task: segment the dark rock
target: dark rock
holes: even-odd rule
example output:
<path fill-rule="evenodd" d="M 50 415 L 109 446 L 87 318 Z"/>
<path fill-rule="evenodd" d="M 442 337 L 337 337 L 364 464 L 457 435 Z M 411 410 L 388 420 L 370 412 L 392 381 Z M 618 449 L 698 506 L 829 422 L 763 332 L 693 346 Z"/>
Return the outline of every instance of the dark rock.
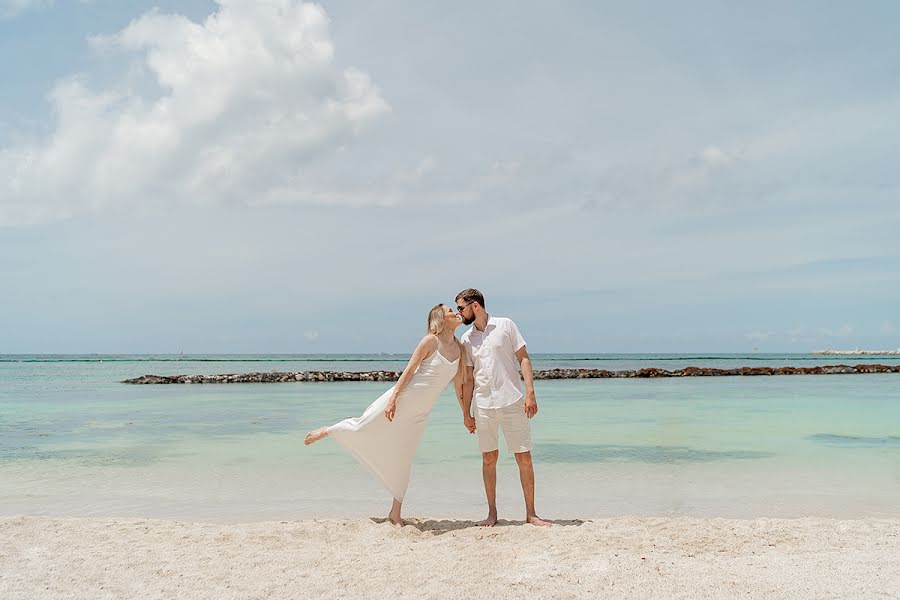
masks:
<path fill-rule="evenodd" d="M 818 375 L 846 374 L 900 373 L 900 365 L 892 366 L 874 364 L 834 365 L 810 367 L 744 367 L 725 369 L 691 366 L 672 371 L 659 368 L 644 368 L 637 370 L 613 371 L 594 369 L 555 369 L 534 371 L 534 377 L 541 380 L 572 379 L 693 377 L 726 376 Z M 399 380 L 401 372 L 391 371 L 348 372 L 321 371 L 285 372 L 203 375 L 146 375 L 122 382 L 132 384 L 197 384 L 230 383 L 322 382 L 351 381 L 388 382 Z"/>

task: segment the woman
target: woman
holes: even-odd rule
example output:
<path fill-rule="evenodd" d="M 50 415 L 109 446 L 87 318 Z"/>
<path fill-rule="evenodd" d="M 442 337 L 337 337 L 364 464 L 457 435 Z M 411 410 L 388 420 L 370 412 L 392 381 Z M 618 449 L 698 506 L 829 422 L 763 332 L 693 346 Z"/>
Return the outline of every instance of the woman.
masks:
<path fill-rule="evenodd" d="M 396 385 L 387 391 L 370 405 L 360 417 L 349 418 L 329 427 L 322 427 L 307 433 L 304 443 L 309 445 L 327 436 L 332 437 L 373 473 L 393 495 L 393 504 L 388 517 L 395 526 L 402 527 L 401 511 L 402 503 L 408 484 L 413 460 L 434 402 L 453 378 L 458 399 L 462 397 L 462 388 L 466 375 L 465 362 L 462 358 L 462 346 L 454 335 L 454 330 L 463 323 L 449 306 L 438 304 L 429 311 L 427 322 L 427 333 L 418 344 Z"/>

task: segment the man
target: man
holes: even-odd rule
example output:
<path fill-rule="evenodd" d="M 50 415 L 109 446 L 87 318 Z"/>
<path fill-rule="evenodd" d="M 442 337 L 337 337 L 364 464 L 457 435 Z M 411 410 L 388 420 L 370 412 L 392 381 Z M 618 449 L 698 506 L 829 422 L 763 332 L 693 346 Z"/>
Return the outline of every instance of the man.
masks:
<path fill-rule="evenodd" d="M 483 457 L 483 477 L 488 506 L 488 516 L 479 525 L 492 528 L 497 522 L 496 493 L 496 464 L 499 456 L 498 429 L 502 429 L 508 449 L 514 453 L 517 462 L 526 505 L 526 522 L 539 526 L 551 525 L 536 515 L 534 503 L 534 473 L 531 455 L 531 434 L 529 421 L 538 411 L 534 389 L 532 365 L 526 348 L 526 344 L 514 322 L 507 318 L 490 316 L 486 311 L 484 297 L 479 291 L 471 288 L 459 293 L 456 298 L 457 309 L 465 325 L 475 324 L 461 338 L 466 357 L 468 376 L 463 388 L 463 397 L 458 399 L 464 415 L 464 424 L 470 432 L 477 432 L 479 447 Z M 527 391 L 523 397 L 516 361 L 520 364 Z M 472 416 L 473 396 L 476 405 Z"/>

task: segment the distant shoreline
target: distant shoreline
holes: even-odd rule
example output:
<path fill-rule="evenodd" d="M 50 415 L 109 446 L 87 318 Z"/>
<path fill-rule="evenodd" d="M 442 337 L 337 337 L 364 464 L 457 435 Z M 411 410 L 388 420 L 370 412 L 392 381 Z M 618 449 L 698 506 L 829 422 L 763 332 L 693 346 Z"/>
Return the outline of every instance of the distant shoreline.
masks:
<path fill-rule="evenodd" d="M 900 373 L 900 365 L 893 366 L 874 364 L 858 364 L 854 365 L 834 365 L 810 367 L 744 367 L 725 369 L 695 367 L 691 366 L 675 370 L 655 368 L 615 371 L 599 369 L 555 369 L 534 371 L 534 378 L 538 380 L 584 379 L 698 377 L 733 376 L 816 375 L 862 374 L 881 373 Z M 398 380 L 401 372 L 395 371 L 343 372 L 339 371 L 305 371 L 301 372 L 259 372 L 238 374 L 146 375 L 122 381 L 127 384 L 209 384 L 254 383 L 324 382 L 360 381 L 381 382 Z"/>
<path fill-rule="evenodd" d="M 894 350 L 864 350 L 856 349 L 854 350 L 819 350 L 811 352 L 811 354 L 818 355 L 873 355 L 896 356 L 900 356 L 900 349 Z"/>

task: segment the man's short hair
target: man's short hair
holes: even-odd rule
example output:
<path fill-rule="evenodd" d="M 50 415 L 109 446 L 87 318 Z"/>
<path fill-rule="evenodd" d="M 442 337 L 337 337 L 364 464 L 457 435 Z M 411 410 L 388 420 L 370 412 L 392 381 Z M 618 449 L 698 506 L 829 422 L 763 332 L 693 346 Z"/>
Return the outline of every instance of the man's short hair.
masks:
<path fill-rule="evenodd" d="M 460 292 L 455 299 L 458 302 L 462 300 L 467 303 L 477 301 L 483 309 L 485 305 L 484 297 L 481 292 L 476 289 L 469 288 Z"/>

